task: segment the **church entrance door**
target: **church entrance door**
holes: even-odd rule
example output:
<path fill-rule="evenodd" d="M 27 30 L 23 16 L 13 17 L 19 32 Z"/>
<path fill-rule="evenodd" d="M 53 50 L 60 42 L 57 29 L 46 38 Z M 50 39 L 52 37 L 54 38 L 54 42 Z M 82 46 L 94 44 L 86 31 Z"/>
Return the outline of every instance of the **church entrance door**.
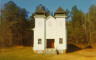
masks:
<path fill-rule="evenodd" d="M 54 39 L 47 39 L 47 48 L 54 48 Z"/>

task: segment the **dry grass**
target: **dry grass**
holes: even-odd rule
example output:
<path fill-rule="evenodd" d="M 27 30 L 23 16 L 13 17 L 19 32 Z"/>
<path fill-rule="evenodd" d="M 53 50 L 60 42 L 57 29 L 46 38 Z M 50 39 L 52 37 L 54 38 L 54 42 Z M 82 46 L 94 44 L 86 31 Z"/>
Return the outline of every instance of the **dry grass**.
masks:
<path fill-rule="evenodd" d="M 42 55 L 34 54 L 33 49 L 32 51 L 32 47 L 16 47 L 18 48 L 15 47 L 13 48 L 2 49 L 2 52 L 0 52 L 0 60 L 96 60 L 96 49 L 90 48 L 92 49 L 85 49 L 73 52 L 64 54 L 54 55 Z"/>

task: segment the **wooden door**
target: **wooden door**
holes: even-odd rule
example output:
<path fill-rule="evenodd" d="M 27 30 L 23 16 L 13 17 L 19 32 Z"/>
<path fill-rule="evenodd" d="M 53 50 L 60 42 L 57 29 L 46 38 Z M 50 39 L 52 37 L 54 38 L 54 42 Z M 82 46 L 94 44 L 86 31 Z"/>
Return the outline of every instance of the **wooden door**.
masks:
<path fill-rule="evenodd" d="M 47 39 L 47 48 L 54 48 L 54 39 Z"/>

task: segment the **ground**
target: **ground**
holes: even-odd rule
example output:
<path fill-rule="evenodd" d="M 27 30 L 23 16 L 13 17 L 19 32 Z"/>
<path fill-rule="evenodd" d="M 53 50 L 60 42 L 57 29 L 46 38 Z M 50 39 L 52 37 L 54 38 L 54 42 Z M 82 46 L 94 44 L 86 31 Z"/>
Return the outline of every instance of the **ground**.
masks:
<path fill-rule="evenodd" d="M 92 48 L 89 48 L 76 51 L 67 53 L 66 54 L 52 55 L 39 55 L 41 54 L 37 55 L 39 54 L 34 54 L 33 49 L 32 51 L 32 47 L 12 47 L 14 48 L 1 49 L 0 52 L 0 60 L 96 60 L 96 49 Z"/>

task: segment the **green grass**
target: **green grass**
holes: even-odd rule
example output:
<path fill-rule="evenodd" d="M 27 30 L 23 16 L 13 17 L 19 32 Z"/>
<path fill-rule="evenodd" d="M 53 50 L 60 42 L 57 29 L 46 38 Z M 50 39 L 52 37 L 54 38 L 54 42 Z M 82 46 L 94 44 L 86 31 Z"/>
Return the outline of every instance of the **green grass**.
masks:
<path fill-rule="evenodd" d="M 55 55 L 45 55 L 41 54 L 43 55 L 38 54 L 34 54 L 34 50 L 33 52 L 32 47 L 28 47 L 18 48 L 13 47 L 15 48 L 11 48 L 3 49 L 2 51 L 4 52 L 0 52 L 0 60 L 96 60 L 96 48 L 95 50 L 93 49 L 88 49 L 90 50 L 87 49 L 75 52 L 65 54 Z M 91 51 L 91 52 L 90 53 L 90 51 Z M 1 51 L 1 50 L 0 50 L 0 51 Z"/>

